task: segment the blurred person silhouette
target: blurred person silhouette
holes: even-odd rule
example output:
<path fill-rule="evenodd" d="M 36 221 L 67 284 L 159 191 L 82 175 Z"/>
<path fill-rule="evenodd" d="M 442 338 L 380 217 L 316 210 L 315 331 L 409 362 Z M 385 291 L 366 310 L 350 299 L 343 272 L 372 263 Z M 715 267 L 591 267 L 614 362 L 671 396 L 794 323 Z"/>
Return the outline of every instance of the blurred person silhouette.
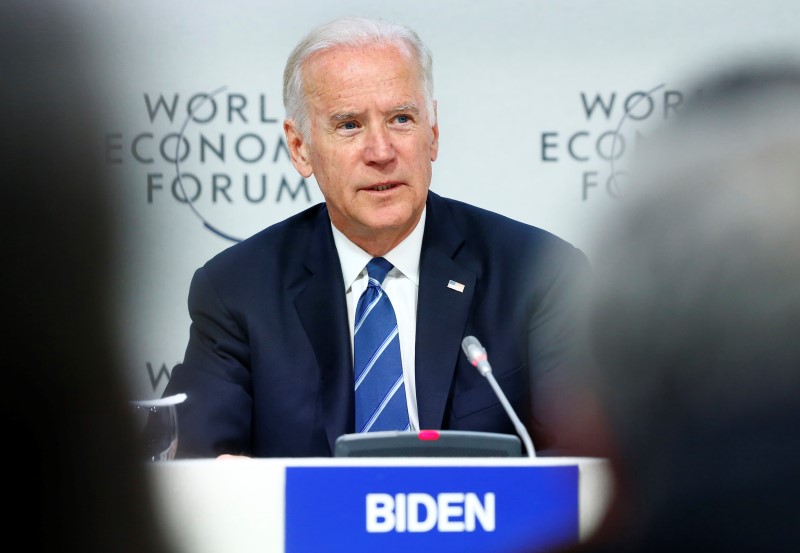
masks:
<path fill-rule="evenodd" d="M 29 551 L 57 551 L 91 553 L 168 551 L 151 497 L 145 468 L 138 455 L 115 344 L 112 300 L 113 217 L 107 182 L 103 182 L 99 125 L 93 97 L 97 81 L 85 63 L 84 27 L 56 2 L 25 2 L 13 0 L 0 4 L 0 161 L 2 180 L 3 279 L 5 291 L 2 371 L 4 388 L 3 415 L 7 482 L 3 497 L 10 510 L 5 523 L 11 531 L 24 531 L 22 549 Z"/>
<path fill-rule="evenodd" d="M 607 451 L 615 474 L 617 494 L 601 529 L 576 551 L 796 551 L 800 545 L 800 483 L 796 475 L 800 462 L 800 130 L 800 66 L 782 62 L 736 66 L 696 82 L 699 92 L 647 145 L 639 161 L 637 187 L 605 226 L 597 241 L 594 286 L 587 305 L 588 387 L 597 393 L 605 423 L 588 424 L 587 434 L 603 430 L 610 438 Z"/>

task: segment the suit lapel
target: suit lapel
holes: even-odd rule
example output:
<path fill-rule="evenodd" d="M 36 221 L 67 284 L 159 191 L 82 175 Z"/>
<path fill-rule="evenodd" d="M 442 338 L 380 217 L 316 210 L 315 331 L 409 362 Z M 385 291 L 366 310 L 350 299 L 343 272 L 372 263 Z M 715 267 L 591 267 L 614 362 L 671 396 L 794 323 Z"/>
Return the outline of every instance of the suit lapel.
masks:
<path fill-rule="evenodd" d="M 305 285 L 295 299 L 295 307 L 314 351 L 320 370 L 320 383 L 323 412 L 329 444 L 333 453 L 336 438 L 343 434 L 354 430 L 354 415 L 352 407 L 354 400 L 349 330 L 343 279 L 326 209 L 322 209 L 317 219 L 305 261 L 306 274 Z"/>
<path fill-rule="evenodd" d="M 463 262 L 456 262 L 456 256 L 464 240 L 462 233 L 456 228 L 444 200 L 429 191 L 426 225 L 421 253 L 416 337 L 415 374 L 419 420 L 421 429 L 441 428 L 455 369 L 461 354 L 461 345 L 477 280 L 476 273 Z M 342 434 L 354 431 L 352 361 L 344 287 L 338 255 L 335 248 L 327 210 L 322 209 L 318 217 L 305 260 L 306 275 L 302 278 L 301 289 L 295 299 L 295 307 L 319 363 L 322 405 L 329 445 L 333 453 L 336 439 Z M 447 287 L 450 280 L 464 285 L 463 292 Z"/>
<path fill-rule="evenodd" d="M 454 259 L 463 241 L 462 233 L 455 227 L 444 200 L 430 192 L 420 263 L 420 277 L 417 314 L 415 372 L 418 412 L 421 429 L 438 429 L 442 427 L 445 409 L 456 365 L 461 354 L 461 344 L 475 288 L 476 273 Z M 447 286 L 450 280 L 465 286 L 461 292 Z"/>

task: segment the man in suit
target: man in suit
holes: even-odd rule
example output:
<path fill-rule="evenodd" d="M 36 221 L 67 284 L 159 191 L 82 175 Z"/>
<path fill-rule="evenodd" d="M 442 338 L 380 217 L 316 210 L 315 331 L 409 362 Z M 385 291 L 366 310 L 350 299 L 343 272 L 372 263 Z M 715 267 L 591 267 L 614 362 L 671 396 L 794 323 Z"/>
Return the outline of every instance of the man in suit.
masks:
<path fill-rule="evenodd" d="M 303 177 L 315 176 L 326 201 L 270 227 L 217 255 L 194 275 L 188 300 L 192 323 L 185 360 L 174 369 L 164 395 L 185 392 L 189 399 L 179 407 L 179 457 L 241 455 L 261 457 L 331 456 L 338 436 L 356 431 L 353 337 L 358 301 L 368 282 L 366 263 L 382 256 L 392 267 L 381 284 L 396 313 L 402 376 L 399 398 L 405 395 L 408 428 L 486 431 L 515 434 L 514 427 L 489 384 L 463 356 L 460 343 L 467 334 L 477 336 L 488 350 L 496 379 L 533 433 L 537 450 L 555 446 L 556 419 L 566 397 L 558 392 L 571 350 L 576 289 L 589 273 L 584 253 L 550 233 L 429 192 L 433 161 L 437 158 L 439 134 L 429 52 L 415 32 L 403 26 L 361 18 L 342 18 L 312 30 L 291 53 L 284 73 L 285 131 L 294 166 Z"/>

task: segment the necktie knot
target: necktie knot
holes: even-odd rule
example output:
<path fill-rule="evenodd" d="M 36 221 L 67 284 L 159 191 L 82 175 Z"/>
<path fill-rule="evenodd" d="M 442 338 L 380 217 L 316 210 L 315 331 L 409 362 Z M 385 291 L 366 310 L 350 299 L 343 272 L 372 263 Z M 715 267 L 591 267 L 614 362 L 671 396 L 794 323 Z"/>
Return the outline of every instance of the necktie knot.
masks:
<path fill-rule="evenodd" d="M 376 257 L 369 261 L 367 265 L 367 270 L 369 277 L 369 286 L 380 286 L 388 273 L 393 268 L 392 264 L 382 257 Z M 377 284 L 373 283 L 372 280 L 376 281 Z"/>

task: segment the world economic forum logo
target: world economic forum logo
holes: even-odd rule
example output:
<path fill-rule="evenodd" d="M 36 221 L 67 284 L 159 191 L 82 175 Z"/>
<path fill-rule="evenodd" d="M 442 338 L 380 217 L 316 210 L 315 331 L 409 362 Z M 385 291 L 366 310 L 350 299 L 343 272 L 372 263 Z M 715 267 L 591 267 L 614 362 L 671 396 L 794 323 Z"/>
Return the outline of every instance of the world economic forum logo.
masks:
<path fill-rule="evenodd" d="M 652 127 L 672 117 L 684 102 L 685 94 L 678 90 L 670 89 L 665 82 L 652 87 L 626 92 L 611 91 L 607 92 L 580 91 L 573 96 L 578 101 L 577 106 L 585 123 L 584 127 L 564 129 L 557 127 L 539 132 L 539 159 L 544 167 L 566 164 L 578 168 L 580 173 L 575 179 L 582 200 L 586 201 L 602 195 L 613 198 L 624 196 L 628 174 L 625 168 L 625 163 L 647 137 Z"/>
<path fill-rule="evenodd" d="M 313 196 L 316 190 L 293 169 L 282 129 L 283 116 L 276 113 L 277 96 L 261 92 L 249 93 L 229 91 L 226 85 L 207 92 L 144 92 L 136 117 L 145 127 L 107 133 L 105 157 L 109 164 L 124 165 L 133 170 L 135 178 L 143 193 L 140 197 L 150 206 L 177 203 L 192 211 L 205 229 L 226 240 L 237 242 L 250 232 L 242 230 L 242 221 L 251 216 L 263 221 L 263 208 L 267 205 L 278 206 L 282 204 L 294 212 L 317 201 Z"/>

